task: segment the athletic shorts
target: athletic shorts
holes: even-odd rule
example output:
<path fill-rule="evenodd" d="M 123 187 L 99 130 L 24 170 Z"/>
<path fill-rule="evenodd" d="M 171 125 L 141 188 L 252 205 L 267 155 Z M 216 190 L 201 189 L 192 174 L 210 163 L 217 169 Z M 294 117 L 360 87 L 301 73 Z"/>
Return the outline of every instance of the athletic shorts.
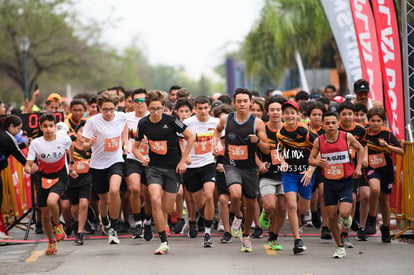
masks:
<path fill-rule="evenodd" d="M 227 186 L 229 187 L 234 184 L 240 184 L 242 187 L 242 192 L 244 196 L 248 199 L 255 199 L 257 195 L 258 187 L 258 182 L 257 169 L 249 170 L 244 170 L 228 165 L 224 166 L 225 173 L 225 177 Z"/>
<path fill-rule="evenodd" d="M 229 195 L 228 187 L 227 186 L 224 172 L 217 172 L 216 170 L 216 180 L 215 185 L 217 190 L 218 196 L 223 195 Z"/>
<path fill-rule="evenodd" d="M 109 192 L 109 181 L 110 177 L 114 175 L 118 175 L 122 177 L 123 179 L 124 175 L 124 163 L 122 162 L 118 162 L 109 167 L 105 169 L 98 169 L 90 168 L 90 173 L 92 177 L 92 183 L 96 188 L 98 194 L 104 194 Z"/>
<path fill-rule="evenodd" d="M 65 191 L 65 195 L 70 201 L 72 205 L 78 205 L 81 198 L 88 199 L 89 201 L 91 190 L 91 184 L 87 185 L 83 185 L 74 187 L 70 187 Z"/>
<path fill-rule="evenodd" d="M 57 183 L 50 188 L 49 189 L 45 189 L 41 187 L 41 183 L 36 185 L 37 193 L 37 202 L 39 207 L 47 207 L 47 199 L 50 193 L 54 193 L 58 194 L 60 198 L 61 198 L 66 190 L 69 183 L 69 179 L 68 176 L 62 176 Z"/>
<path fill-rule="evenodd" d="M 348 202 L 352 204 L 353 200 L 352 194 L 353 192 L 353 181 L 352 176 L 344 179 L 332 181 L 333 180 L 324 179 L 324 198 L 326 206 L 336 205 L 340 202 Z"/>
<path fill-rule="evenodd" d="M 309 185 L 308 186 L 304 186 L 301 181 L 303 177 L 303 174 L 299 174 L 286 172 L 282 172 L 282 180 L 284 191 L 285 193 L 290 192 L 292 192 L 299 193 L 304 199 L 309 200 L 311 199 L 312 189 L 314 184 L 315 178 L 315 173 L 312 177 Z"/>
<path fill-rule="evenodd" d="M 369 186 L 369 180 L 374 179 L 378 179 L 380 182 L 381 191 L 385 194 L 391 194 L 395 178 L 393 170 L 388 173 L 378 172 L 378 171 L 371 168 L 372 167 L 368 167 L 363 170 L 363 177 L 366 182 L 367 186 Z"/>
<path fill-rule="evenodd" d="M 165 192 L 173 193 L 177 193 L 179 189 L 179 184 L 177 180 L 177 174 L 175 169 L 167 169 L 155 167 L 147 167 L 146 172 L 148 185 L 153 184 L 160 184 Z"/>
<path fill-rule="evenodd" d="M 354 179 L 353 180 L 353 192 L 354 194 L 358 194 L 359 186 L 361 185 L 362 177 Z"/>
<path fill-rule="evenodd" d="M 184 175 L 184 184 L 188 191 L 192 193 L 199 191 L 199 190 L 203 189 L 205 183 L 207 182 L 211 182 L 215 183 L 216 179 L 216 168 L 215 170 L 216 164 L 214 163 L 197 168 L 187 168 L 187 170 Z"/>
<path fill-rule="evenodd" d="M 144 166 L 142 166 L 142 163 L 134 159 L 128 159 L 126 160 L 125 169 L 125 176 L 127 177 L 135 173 L 140 175 L 141 177 L 141 183 L 145 185 L 147 185 L 146 175 Z"/>
<path fill-rule="evenodd" d="M 285 194 L 283 189 L 283 185 L 281 181 L 269 178 L 262 178 L 260 179 L 259 180 L 259 184 L 261 197 L 264 197 L 268 195 L 274 195 L 276 196 Z"/>
<path fill-rule="evenodd" d="M 315 181 L 313 185 L 312 192 L 312 193 L 316 191 L 318 188 L 319 184 L 323 183 L 323 178 L 324 180 L 323 176 L 322 169 L 319 168 L 321 167 L 317 167 L 314 173 L 315 177 Z"/>

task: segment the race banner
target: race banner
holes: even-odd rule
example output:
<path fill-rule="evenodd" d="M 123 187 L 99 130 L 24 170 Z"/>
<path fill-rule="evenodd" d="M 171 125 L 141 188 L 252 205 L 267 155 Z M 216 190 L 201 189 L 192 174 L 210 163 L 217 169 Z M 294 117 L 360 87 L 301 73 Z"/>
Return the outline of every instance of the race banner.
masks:
<path fill-rule="evenodd" d="M 349 0 L 321 0 L 321 2 L 327 17 L 338 47 L 339 52 L 343 62 L 347 76 L 348 88 L 352 93 L 353 83 L 362 77 L 362 71 L 357 39 Z"/>
<path fill-rule="evenodd" d="M 374 19 L 369 0 L 350 0 L 352 14 L 359 46 L 359 51 L 361 60 L 362 78 L 368 80 L 370 87 L 369 97 L 383 104 L 383 88 L 381 67 L 379 55 L 378 43 Z"/>
<path fill-rule="evenodd" d="M 405 118 L 403 97 L 403 87 L 402 70 L 399 31 L 394 4 L 392 0 L 373 0 L 372 3 L 373 12 L 374 12 L 378 43 L 380 54 L 380 59 L 382 71 L 385 100 L 385 108 L 390 128 L 396 137 L 401 140 L 405 140 Z"/>

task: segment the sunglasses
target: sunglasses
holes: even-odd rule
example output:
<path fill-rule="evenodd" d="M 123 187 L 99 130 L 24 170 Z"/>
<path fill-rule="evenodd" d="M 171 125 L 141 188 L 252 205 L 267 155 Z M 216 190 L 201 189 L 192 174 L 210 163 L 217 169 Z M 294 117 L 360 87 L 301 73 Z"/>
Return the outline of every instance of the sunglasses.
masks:
<path fill-rule="evenodd" d="M 133 100 L 135 103 L 144 103 L 145 101 L 145 99 L 143 98 L 137 98 Z"/>

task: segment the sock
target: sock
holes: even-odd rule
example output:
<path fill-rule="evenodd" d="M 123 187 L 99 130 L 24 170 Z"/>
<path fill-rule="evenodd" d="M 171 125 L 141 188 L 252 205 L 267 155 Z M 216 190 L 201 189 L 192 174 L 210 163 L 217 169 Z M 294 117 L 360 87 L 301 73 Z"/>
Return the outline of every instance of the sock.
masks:
<path fill-rule="evenodd" d="M 168 242 L 167 239 L 166 233 L 165 230 L 161 232 L 158 232 L 161 242 Z"/>
<path fill-rule="evenodd" d="M 142 220 L 142 216 L 141 213 L 135 213 L 133 214 L 134 220 L 135 222 L 140 221 Z"/>
<path fill-rule="evenodd" d="M 211 234 L 211 230 L 212 222 L 214 221 L 210 220 L 205 220 L 205 234 Z"/>
<path fill-rule="evenodd" d="M 102 219 L 102 223 L 104 226 L 108 226 L 109 225 L 109 221 L 108 216 L 103 216 Z"/>
<path fill-rule="evenodd" d="M 263 217 L 265 220 L 269 220 L 269 219 L 271 215 L 272 214 L 270 214 L 266 212 L 265 211 Z"/>
<path fill-rule="evenodd" d="M 248 234 L 244 234 L 243 232 L 242 236 L 243 234 L 243 238 L 248 237 L 250 235 Z"/>
<path fill-rule="evenodd" d="M 235 217 L 235 214 L 231 212 L 229 214 L 229 218 L 230 224 L 231 224 Z"/>
<path fill-rule="evenodd" d="M 117 230 L 118 219 L 114 219 L 110 218 L 111 224 L 111 228 L 115 230 L 116 232 Z"/>

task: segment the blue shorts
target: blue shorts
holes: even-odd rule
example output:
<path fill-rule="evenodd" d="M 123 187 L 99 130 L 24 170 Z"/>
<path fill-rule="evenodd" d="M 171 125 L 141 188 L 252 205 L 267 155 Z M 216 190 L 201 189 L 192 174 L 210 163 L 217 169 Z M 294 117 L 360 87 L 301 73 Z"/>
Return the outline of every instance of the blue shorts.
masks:
<path fill-rule="evenodd" d="M 303 177 L 303 174 L 290 173 L 286 173 L 282 172 L 281 174 L 282 176 L 282 180 L 284 191 L 285 193 L 290 192 L 292 192 L 299 193 L 303 199 L 309 200 L 311 199 L 312 191 L 313 186 L 315 181 L 315 174 L 312 175 L 312 178 L 310 183 L 308 186 L 304 186 L 301 181 Z"/>

